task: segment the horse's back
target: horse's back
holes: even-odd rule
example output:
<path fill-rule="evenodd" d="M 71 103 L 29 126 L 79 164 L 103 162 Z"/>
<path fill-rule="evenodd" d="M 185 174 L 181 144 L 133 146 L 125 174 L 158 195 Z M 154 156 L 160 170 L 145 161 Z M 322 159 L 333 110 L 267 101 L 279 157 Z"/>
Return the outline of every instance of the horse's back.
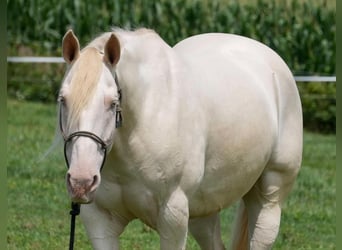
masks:
<path fill-rule="evenodd" d="M 225 206 L 239 198 L 253 186 L 266 167 L 272 161 L 300 162 L 302 125 L 301 116 L 301 107 L 297 89 L 292 74 L 281 58 L 272 50 L 266 46 L 254 40 L 234 35 L 213 33 L 191 37 L 177 44 L 174 48 L 186 66 L 186 72 L 191 75 L 190 88 L 192 93 L 200 98 L 198 102 L 204 117 L 205 129 L 207 134 L 205 149 L 205 166 L 204 175 L 199 191 L 202 197 L 192 199 L 196 208 L 204 197 L 208 200 L 208 212 L 215 203 L 219 207 Z M 235 190 L 228 195 L 222 190 Z M 201 211 L 194 209 L 193 213 L 203 213 Z"/>
<path fill-rule="evenodd" d="M 236 35 L 217 33 L 209 33 L 191 37 L 184 40 L 175 45 L 174 49 L 189 68 L 187 68 L 193 77 L 191 84 L 193 89 L 197 90 L 200 98 L 206 99 L 206 106 L 213 105 L 213 112 L 218 109 L 223 109 L 221 115 L 230 115 L 229 119 L 237 119 L 237 121 L 250 118 L 249 122 L 253 122 L 253 115 L 263 117 L 268 123 L 270 134 L 274 129 L 277 136 L 281 136 L 284 130 L 290 130 L 298 136 L 302 134 L 302 115 L 301 104 L 297 87 L 292 74 L 288 67 L 279 55 L 265 45 L 252 39 Z"/>
<path fill-rule="evenodd" d="M 175 45 L 174 49 L 187 64 L 195 68 L 203 70 L 202 74 L 207 75 L 204 73 L 208 70 L 217 69 L 223 73 L 227 72 L 231 78 L 238 77 L 237 81 L 243 81 L 244 78 L 248 80 L 249 75 L 259 82 L 259 87 L 263 84 L 269 84 L 267 77 L 271 74 L 276 74 L 283 81 L 279 84 L 286 84 L 289 88 L 293 88 L 295 92 L 297 91 L 292 74 L 283 60 L 271 49 L 265 45 L 255 40 L 245 37 L 231 34 L 213 33 L 208 33 L 194 36 L 186 39 Z M 230 85 L 234 83 L 230 79 Z"/>

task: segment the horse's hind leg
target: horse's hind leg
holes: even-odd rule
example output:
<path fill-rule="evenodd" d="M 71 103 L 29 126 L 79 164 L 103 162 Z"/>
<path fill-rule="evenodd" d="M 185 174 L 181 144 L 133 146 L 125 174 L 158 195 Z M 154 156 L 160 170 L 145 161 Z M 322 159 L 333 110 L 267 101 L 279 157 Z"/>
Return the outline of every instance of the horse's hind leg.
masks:
<path fill-rule="evenodd" d="M 278 139 L 268 162 L 263 172 L 253 187 L 243 198 L 247 213 L 248 227 L 248 236 L 250 249 L 270 249 L 275 241 L 279 230 L 281 214 L 281 206 L 287 196 L 291 190 L 300 168 L 302 157 L 302 132 L 301 109 L 297 106 L 301 104 L 293 101 L 291 110 L 291 104 L 287 105 L 289 108 L 286 114 L 283 114 L 280 118 L 283 122 L 278 134 Z"/>
<path fill-rule="evenodd" d="M 214 214 L 206 217 L 197 218 L 189 220 L 189 226 L 191 234 L 193 235 L 197 242 L 200 246 L 202 250 L 225 250 L 221 237 L 220 220 L 219 213 Z"/>
<path fill-rule="evenodd" d="M 272 246 L 278 234 L 280 224 L 281 212 L 281 204 L 290 191 L 296 176 L 298 167 L 292 168 L 290 167 L 273 165 L 267 167 L 257 182 L 249 192 L 243 197 L 248 219 L 248 236 L 250 249 L 255 250 L 271 249 Z"/>

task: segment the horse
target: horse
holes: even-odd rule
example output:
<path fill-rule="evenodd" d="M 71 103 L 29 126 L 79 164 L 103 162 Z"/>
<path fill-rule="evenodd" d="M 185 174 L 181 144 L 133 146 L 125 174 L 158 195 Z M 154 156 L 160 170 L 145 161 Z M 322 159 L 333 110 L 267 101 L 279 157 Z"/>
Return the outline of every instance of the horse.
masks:
<path fill-rule="evenodd" d="M 128 223 L 137 218 L 159 233 L 161 250 L 184 250 L 189 231 L 203 250 L 226 249 L 221 238 L 219 211 L 239 201 L 236 223 L 231 244 L 232 249 L 270 249 L 276 240 L 280 225 L 282 204 L 292 189 L 301 165 L 303 132 L 301 102 L 293 75 L 279 55 L 267 46 L 253 39 L 233 34 L 215 33 L 200 34 L 187 38 L 171 48 L 154 30 L 143 28 L 128 30 L 115 28 L 98 36 L 81 49 L 79 41 L 72 30 L 68 30 L 62 39 L 62 52 L 67 68 L 58 96 L 60 129 L 65 141 L 64 153 L 68 168 L 66 175 L 66 186 L 72 202 L 82 204 L 80 217 L 94 249 L 119 249 L 119 237 Z"/>

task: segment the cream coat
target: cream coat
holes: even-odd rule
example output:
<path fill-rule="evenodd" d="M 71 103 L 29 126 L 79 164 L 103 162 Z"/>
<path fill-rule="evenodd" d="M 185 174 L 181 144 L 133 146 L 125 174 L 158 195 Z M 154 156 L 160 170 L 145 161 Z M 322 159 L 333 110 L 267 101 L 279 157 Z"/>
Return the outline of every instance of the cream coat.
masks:
<path fill-rule="evenodd" d="M 94 133 L 110 144 L 111 149 L 101 174 L 99 170 L 103 156 L 94 142 L 88 138 L 75 139 L 69 149 L 70 167 L 67 177 L 67 186 L 73 201 L 87 203 L 81 206 L 81 216 L 95 250 L 119 249 L 119 236 L 130 221 L 138 218 L 159 232 L 161 250 L 185 249 L 188 227 L 203 249 L 224 249 L 220 234 L 219 211 L 242 199 L 235 235 L 231 243 L 233 249 L 270 249 L 277 235 L 280 223 L 281 204 L 289 192 L 301 165 L 302 145 L 302 116 L 301 105 L 295 82 L 289 69 L 276 53 L 261 43 L 244 37 L 226 34 L 204 34 L 188 38 L 171 48 L 154 31 L 141 29 L 134 32 L 119 30 L 103 34 L 85 48 L 96 48 L 102 59 L 98 61 L 102 68 L 97 82 L 89 85 L 89 97 L 85 97 L 84 107 L 78 111 L 78 117 L 66 133 L 83 130 Z M 78 102 L 74 99 L 70 101 L 72 83 L 82 86 L 83 82 L 73 82 L 72 77 L 77 70 L 92 73 L 91 69 L 73 67 L 86 59 L 86 49 L 80 51 L 77 39 L 70 30 L 64 37 L 63 44 L 64 57 L 70 66 L 60 92 L 65 107 L 63 112 L 71 112 L 68 103 Z M 121 104 L 123 119 L 122 127 L 115 130 L 112 103 L 118 103 L 118 84 L 122 90 Z M 118 82 L 113 79 L 116 73 Z"/>

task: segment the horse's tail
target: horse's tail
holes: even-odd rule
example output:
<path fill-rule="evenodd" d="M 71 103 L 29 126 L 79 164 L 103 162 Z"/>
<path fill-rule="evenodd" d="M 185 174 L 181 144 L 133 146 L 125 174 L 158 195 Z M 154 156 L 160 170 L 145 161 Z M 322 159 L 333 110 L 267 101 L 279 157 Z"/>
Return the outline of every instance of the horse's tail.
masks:
<path fill-rule="evenodd" d="M 247 250 L 248 248 L 248 218 L 246 209 L 243 200 L 241 200 L 240 203 L 237 213 L 235 221 L 235 225 L 234 225 L 232 241 L 230 248 L 232 250 Z"/>

